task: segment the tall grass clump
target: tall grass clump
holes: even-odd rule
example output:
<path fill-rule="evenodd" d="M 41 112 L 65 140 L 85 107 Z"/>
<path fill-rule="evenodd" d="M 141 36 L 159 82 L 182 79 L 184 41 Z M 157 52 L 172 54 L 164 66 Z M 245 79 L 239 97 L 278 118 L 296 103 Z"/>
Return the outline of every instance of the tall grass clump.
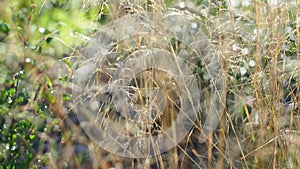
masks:
<path fill-rule="evenodd" d="M 0 20 L 0 130 L 0 168 L 150 168 L 209 168 L 284 168 L 291 169 L 300 167 L 300 112 L 299 108 L 300 70 L 300 1 L 245 0 L 247 1 L 232 0 L 215 1 L 209 0 L 168 0 L 98 1 L 94 0 L 74 1 L 57 0 L 33 1 L 0 1 Z M 99 145 L 99 140 L 109 137 L 105 132 L 113 131 L 115 140 L 125 134 L 131 138 L 153 138 L 167 131 L 176 124 L 170 135 L 175 137 L 185 130 L 187 135 L 175 141 L 174 146 L 160 153 L 141 157 L 120 155 L 120 147 L 135 148 L 146 154 L 148 144 L 141 142 L 131 145 L 112 146 L 111 142 Z M 153 67 L 145 69 L 140 58 L 147 60 L 148 55 L 156 60 L 150 60 Z M 194 117 L 177 125 L 176 118 Z M 184 109 L 185 103 L 191 103 L 190 109 Z M 214 109 L 218 114 L 212 116 L 210 109 Z M 170 56 L 168 62 L 164 62 L 164 56 Z M 128 75 L 134 74 L 128 82 Z M 169 61 L 178 56 L 179 60 Z M 184 111 L 193 110 L 190 114 Z M 201 135 L 207 130 L 206 136 Z M 191 128 L 184 129 L 191 124 Z"/>

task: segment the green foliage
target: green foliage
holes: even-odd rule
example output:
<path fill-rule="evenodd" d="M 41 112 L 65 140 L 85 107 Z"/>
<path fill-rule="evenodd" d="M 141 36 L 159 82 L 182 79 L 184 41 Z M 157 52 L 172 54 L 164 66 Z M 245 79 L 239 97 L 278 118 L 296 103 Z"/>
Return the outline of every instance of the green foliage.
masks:
<path fill-rule="evenodd" d="M 7 24 L 3 23 L 1 23 L 0 26 L 1 31 L 5 34 L 8 34 L 9 30 L 9 28 Z"/>
<path fill-rule="evenodd" d="M 17 85 L 22 78 L 24 78 L 22 75 L 18 74 L 13 75 L 9 70 L 2 68 L 2 72 L 6 75 L 6 79 L 1 81 L 7 82 L 1 85 L 8 85 L 3 87 L 0 92 L 0 145 L 1 149 L 0 154 L 0 161 L 2 166 L 6 168 L 28 168 L 35 153 L 34 146 L 37 146 L 38 142 L 37 133 L 35 132 L 36 128 L 32 123 L 32 119 L 28 116 L 21 117 L 22 113 L 24 115 L 28 113 L 22 112 L 21 107 L 27 104 L 29 99 L 28 94 L 25 89 L 18 86 Z M 0 66 L 3 67 L 3 65 Z M 11 79 L 8 78 L 11 77 Z"/>

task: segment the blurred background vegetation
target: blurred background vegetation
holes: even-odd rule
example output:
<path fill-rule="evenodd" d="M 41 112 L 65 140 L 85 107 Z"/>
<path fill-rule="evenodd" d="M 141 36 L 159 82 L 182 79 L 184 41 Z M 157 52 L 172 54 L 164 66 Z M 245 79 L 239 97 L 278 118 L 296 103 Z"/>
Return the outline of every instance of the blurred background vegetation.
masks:
<path fill-rule="evenodd" d="M 120 10 L 113 1 L 91 0 L 0 0 L 0 139 L 0 168 L 139 168 L 144 168 L 142 159 L 122 159 L 100 149 L 85 136 L 74 113 L 69 108 L 71 97 L 68 86 L 72 75 L 73 59 L 82 54 L 89 39 L 100 26 L 119 16 Z M 201 164 L 202 168 L 300 168 L 300 146 L 299 77 L 300 57 L 299 53 L 300 29 L 300 0 L 287 1 L 259 0 L 236 1 L 197 0 L 177 1 L 173 0 L 161 1 L 150 0 L 137 3 L 146 11 L 162 11 L 172 8 L 184 11 L 189 11 L 200 17 L 204 26 L 203 30 L 225 57 L 228 85 L 227 108 L 218 129 L 209 141 L 201 146 L 192 141 L 190 155 L 195 163 Z M 199 165 L 191 165 L 194 169 Z"/>

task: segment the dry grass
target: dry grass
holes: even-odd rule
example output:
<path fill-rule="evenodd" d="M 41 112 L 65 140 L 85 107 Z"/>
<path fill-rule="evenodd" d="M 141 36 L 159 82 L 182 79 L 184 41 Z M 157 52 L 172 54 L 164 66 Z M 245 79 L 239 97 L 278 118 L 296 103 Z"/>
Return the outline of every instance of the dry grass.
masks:
<path fill-rule="evenodd" d="M 254 0 L 252 5 L 244 7 L 239 10 L 232 8 L 226 8 L 222 2 L 204 1 L 198 5 L 191 1 L 186 1 L 184 9 L 179 2 L 173 2 L 173 10 L 182 15 L 192 15 L 200 24 L 200 29 L 206 35 L 214 50 L 221 58 L 218 62 L 225 73 L 227 85 L 226 89 L 226 109 L 219 111 L 221 118 L 218 128 L 208 137 L 207 142 L 199 143 L 199 138 L 205 118 L 209 116 L 207 112 L 209 105 L 205 100 L 197 114 L 194 126 L 188 133 L 186 137 L 172 149 L 165 153 L 153 157 L 139 158 L 125 158 L 106 151 L 93 142 L 88 135 L 88 131 L 84 131 L 80 125 L 76 115 L 75 102 L 63 100 L 61 93 L 71 93 L 70 82 L 56 83 L 58 78 L 54 70 L 31 69 L 31 79 L 38 84 L 45 84 L 41 72 L 45 72 L 52 82 L 55 100 L 49 103 L 53 115 L 58 122 L 57 128 L 62 129 L 62 140 L 57 144 L 53 135 L 58 135 L 56 130 L 41 134 L 41 145 L 37 153 L 34 163 L 43 166 L 39 161 L 44 161 L 48 168 L 144 168 L 158 168 L 162 169 L 173 168 L 209 168 L 299 168 L 300 164 L 300 126 L 299 92 L 300 56 L 299 49 L 300 35 L 299 28 L 300 14 L 299 1 L 284 2 L 280 6 L 272 6 L 262 1 Z M 102 116 L 106 123 L 115 124 L 116 130 L 124 131 L 131 135 L 142 129 L 143 136 L 151 137 L 160 132 L 165 132 L 172 124 L 181 110 L 180 95 L 176 81 L 165 72 L 156 70 L 147 70 L 134 77 L 129 86 L 133 87 L 132 98 L 139 110 L 146 106 L 156 107 L 159 101 L 155 98 L 149 101 L 149 94 L 157 88 L 165 95 L 167 108 L 158 112 L 159 116 L 137 125 L 119 118 L 120 114 L 115 108 L 112 103 L 110 94 L 99 94 L 91 93 L 92 97 L 100 100 L 101 104 L 97 115 Z M 112 82 L 114 73 L 121 62 L 129 58 L 136 59 L 133 53 L 139 50 L 136 46 L 150 49 L 155 46 L 168 51 L 174 55 L 179 55 L 185 45 L 179 40 L 175 41 L 171 38 L 165 41 L 154 36 L 142 35 L 132 37 L 112 45 L 110 49 L 108 59 L 100 63 L 94 58 L 86 58 L 91 55 L 74 50 L 72 56 L 66 58 L 75 65 L 79 62 L 79 68 L 72 70 L 65 68 L 63 73 L 68 74 L 69 80 L 83 64 L 96 63 L 98 69 L 91 72 L 92 76 L 86 76 L 87 88 L 96 85 L 105 85 Z M 86 0 L 82 5 L 82 12 L 86 12 L 96 7 L 99 11 L 94 20 L 104 17 L 116 19 L 126 15 L 148 12 L 167 12 L 168 6 L 162 1 L 136 1 L 125 3 Z M 199 89 L 204 91 L 202 96 L 210 97 L 211 83 L 204 71 L 212 61 L 210 57 L 204 62 L 195 61 L 193 50 L 188 56 L 187 63 L 193 71 L 199 85 Z M 40 99 L 42 90 L 50 86 L 42 86 L 34 97 Z M 32 54 L 33 59 L 42 64 L 46 63 L 53 67 L 48 61 L 36 59 Z M 149 123 L 156 126 L 148 128 Z M 108 9 L 112 12 L 108 13 L 104 9 Z M 114 58 L 112 54 L 120 54 Z M 91 70 L 87 69 L 84 75 Z M 91 38 L 101 31 L 96 32 Z M 202 50 L 207 50 L 206 45 Z"/>
<path fill-rule="evenodd" d="M 122 158 L 103 151 L 85 137 L 83 142 L 73 138 L 75 136 L 65 137 L 64 148 L 61 153 L 66 159 L 61 161 L 67 161 L 75 167 L 84 166 L 86 161 L 78 157 L 66 148 L 72 144 L 73 140 L 87 146 L 86 148 L 93 160 L 90 166 L 105 168 L 108 162 L 112 167 L 129 168 L 247 168 L 298 168 L 299 162 L 299 126 L 298 91 L 290 94 L 294 104 L 288 104 L 282 101 L 287 95 L 288 87 L 298 87 L 299 65 L 297 61 L 299 57 L 299 22 L 295 22 L 299 16 L 298 9 L 291 8 L 291 4 L 285 2 L 281 8 L 272 7 L 260 1 L 254 1 L 247 13 L 234 13 L 230 11 L 216 11 L 215 15 L 204 15 L 204 29 L 217 50 L 222 54 L 226 68 L 228 84 L 228 95 L 227 108 L 223 113 L 220 125 L 213 135 L 204 143 L 199 144 L 197 138 L 202 124 L 195 124 L 195 127 L 185 139 L 173 149 L 168 152 L 158 156 L 139 159 L 132 159 Z M 118 17 L 126 13 L 131 13 L 147 11 L 162 11 L 167 10 L 161 6 L 161 2 L 153 2 L 148 5 L 136 3 L 136 6 L 126 6 L 120 7 L 116 6 L 112 9 L 114 17 Z M 141 77 L 142 81 L 138 84 L 149 88 L 153 86 L 162 86 L 158 83 L 165 80 L 164 74 L 151 77 Z M 161 128 L 165 131 L 172 122 L 175 115 L 166 116 L 172 110 L 165 110 L 162 117 Z M 280 58 L 286 51 L 282 48 L 288 45 L 294 45 L 295 50 L 292 55 Z M 204 7 L 208 10 L 221 9 L 223 6 L 212 6 L 212 8 L 201 6 L 195 7 L 195 11 L 199 8 Z M 60 158 L 52 166 L 62 166 Z M 296 39 L 293 41 L 288 40 L 291 35 Z M 292 32 L 285 32 L 292 25 Z M 202 14 L 196 12 L 195 15 L 200 18 Z M 171 102 L 175 102 L 173 97 L 169 96 Z M 177 45 L 175 50 L 181 50 Z M 153 81 L 149 85 L 149 78 Z M 181 107 L 175 103 L 174 107 Z M 69 158 L 63 154 L 70 154 Z M 290 69 L 289 64 L 294 64 Z M 297 84 L 292 84 L 293 79 Z"/>

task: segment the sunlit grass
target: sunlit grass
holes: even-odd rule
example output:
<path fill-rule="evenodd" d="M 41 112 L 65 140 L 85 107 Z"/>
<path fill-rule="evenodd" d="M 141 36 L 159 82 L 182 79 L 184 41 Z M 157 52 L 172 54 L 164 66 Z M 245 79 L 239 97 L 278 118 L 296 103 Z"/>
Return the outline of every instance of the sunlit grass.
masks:
<path fill-rule="evenodd" d="M 285 2 L 263 1 L 258 0 L 238 2 L 234 1 L 215 2 L 203 0 L 191 1 L 137 1 L 126 3 L 88 0 L 80 1 L 60 1 L 45 0 L 37 2 L 27 1 L 0 1 L 0 20 L 0 87 L 0 125 L 0 165 L 9 168 L 17 167 L 36 168 L 48 167 L 55 168 L 201 168 L 298 168 L 300 164 L 299 152 L 300 136 L 299 84 L 300 59 L 299 48 L 300 37 L 299 26 L 300 22 L 299 1 L 294 0 Z M 77 65 L 77 61 L 85 57 L 85 50 L 90 39 L 97 33 L 97 29 L 122 16 L 145 12 L 165 12 L 169 9 L 191 14 L 201 23 L 200 27 L 222 57 L 227 81 L 227 96 L 226 109 L 220 113 L 222 117 L 218 127 L 205 143 L 198 143 L 199 134 L 208 112 L 199 112 L 199 116 L 189 134 L 177 147 L 166 153 L 153 157 L 138 159 L 123 158 L 99 148 L 86 134 L 79 124 L 71 97 L 72 74 L 82 63 Z M 137 89 L 140 84 L 148 91 L 152 87 L 160 86 L 165 76 L 160 79 L 153 75 L 148 77 L 141 76 L 146 82 L 132 82 Z M 196 63 L 190 63 L 197 79 L 204 89 L 211 83 L 206 75 L 201 72 L 203 65 Z M 165 47 L 176 55 L 181 51 L 182 43 L 168 38 L 169 44 L 162 41 L 156 43 Z M 130 47 L 129 43 L 114 45 L 112 50 L 122 52 L 129 56 L 135 49 Z M 150 36 L 144 36 L 142 40 L 137 38 L 133 39 L 135 45 L 155 45 Z M 109 104 L 104 106 L 100 113 L 111 115 L 116 111 Z M 146 96 L 136 91 L 136 101 L 145 106 Z M 169 98 L 171 107 L 180 107 L 176 95 Z M 103 82 L 108 83 L 112 75 L 106 72 Z M 167 123 L 174 114 L 161 119 Z M 113 60 L 113 64 L 118 65 L 120 60 Z M 151 86 L 144 85 L 152 80 Z M 117 67 L 112 66 L 111 72 Z M 166 127 L 160 125 L 160 130 Z M 162 122 L 157 120 L 157 124 Z"/>

